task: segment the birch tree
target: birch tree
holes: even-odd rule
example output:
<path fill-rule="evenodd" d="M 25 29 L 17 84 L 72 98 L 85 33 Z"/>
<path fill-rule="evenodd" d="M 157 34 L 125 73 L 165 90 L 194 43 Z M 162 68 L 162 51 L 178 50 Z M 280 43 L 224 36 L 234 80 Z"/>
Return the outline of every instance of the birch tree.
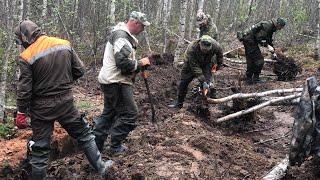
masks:
<path fill-rule="evenodd" d="M 161 14 L 163 5 L 163 0 L 158 0 L 157 3 L 157 8 L 158 6 L 155 20 L 156 25 L 157 23 L 158 25 L 161 18 L 162 12 Z"/>
<path fill-rule="evenodd" d="M 317 0 L 318 4 L 318 8 L 317 9 L 318 13 L 317 28 L 317 37 L 315 47 L 315 58 L 316 60 L 320 60 L 320 0 Z"/>
<path fill-rule="evenodd" d="M 163 26 L 162 24 L 163 30 L 163 37 L 164 41 L 162 42 L 164 42 L 163 47 L 163 53 L 167 52 L 166 51 L 166 48 L 168 44 L 167 35 L 167 30 L 169 15 L 168 10 L 169 12 L 168 7 L 169 7 L 168 4 L 169 0 L 163 0 L 163 15 L 164 13 L 163 20 Z"/>
<path fill-rule="evenodd" d="M 195 0 L 190 0 L 190 6 L 189 4 L 190 9 L 189 24 L 188 35 L 188 39 L 190 40 L 192 39 L 192 35 L 194 24 L 194 16 L 195 18 L 194 13 L 194 8 Z"/>
<path fill-rule="evenodd" d="M 3 120 L 4 118 L 5 102 L 6 94 L 6 90 L 7 74 L 9 62 L 10 54 L 13 45 L 12 38 L 14 36 L 10 35 L 7 35 L 5 39 L 5 42 L 8 42 L 5 49 L 2 62 L 3 62 L 3 67 L 1 72 L 0 83 L 0 120 Z M 12 1 L 7 0 L 6 3 L 5 9 L 7 13 L 8 14 L 13 13 L 11 14 L 17 13 L 14 8 L 13 4 L 16 4 L 16 0 L 12 0 Z M 7 16 L 7 23 L 6 30 L 8 33 L 13 31 L 13 25 L 14 21 L 13 18 L 9 18 L 9 16 Z M 11 3 L 11 4 L 9 3 L 10 1 Z"/>
<path fill-rule="evenodd" d="M 183 50 L 184 39 L 185 35 L 185 26 L 187 11 L 188 0 L 182 0 L 181 3 L 182 5 L 179 23 L 180 23 L 179 28 L 179 34 L 180 36 L 178 42 L 177 47 L 175 51 L 174 62 L 174 66 L 177 67 L 180 61 L 180 56 Z"/>
<path fill-rule="evenodd" d="M 113 25 L 115 25 L 115 0 L 111 0 L 110 9 L 110 23 Z"/>

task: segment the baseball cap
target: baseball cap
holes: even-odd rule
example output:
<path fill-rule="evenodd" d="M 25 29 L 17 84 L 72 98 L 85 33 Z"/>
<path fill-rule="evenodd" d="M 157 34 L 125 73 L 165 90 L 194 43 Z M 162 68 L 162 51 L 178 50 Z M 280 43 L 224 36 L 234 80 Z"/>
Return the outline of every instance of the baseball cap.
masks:
<path fill-rule="evenodd" d="M 136 11 L 132 11 L 134 12 L 131 12 L 130 17 L 130 19 L 135 19 L 139 21 L 145 26 L 149 26 L 151 23 L 147 21 L 147 19 L 146 14 Z"/>

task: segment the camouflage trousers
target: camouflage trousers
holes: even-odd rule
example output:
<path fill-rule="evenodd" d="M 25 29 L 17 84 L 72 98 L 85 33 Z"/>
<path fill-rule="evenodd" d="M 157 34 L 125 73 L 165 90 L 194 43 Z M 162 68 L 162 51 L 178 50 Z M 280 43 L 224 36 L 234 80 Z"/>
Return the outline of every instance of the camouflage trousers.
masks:
<path fill-rule="evenodd" d="M 259 76 L 263 67 L 264 63 L 264 59 L 261 53 L 258 43 L 251 37 L 248 37 L 243 40 L 243 44 L 245 48 L 245 52 L 246 58 L 247 67 L 246 74 L 247 78 L 252 78 L 252 76 Z"/>

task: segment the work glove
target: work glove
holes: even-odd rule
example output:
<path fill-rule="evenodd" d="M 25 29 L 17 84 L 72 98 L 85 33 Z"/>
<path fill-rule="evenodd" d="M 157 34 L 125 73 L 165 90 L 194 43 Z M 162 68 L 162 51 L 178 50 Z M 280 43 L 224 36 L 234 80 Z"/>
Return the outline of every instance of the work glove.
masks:
<path fill-rule="evenodd" d="M 261 45 L 265 47 L 267 47 L 267 43 L 266 40 L 261 40 Z"/>
<path fill-rule="evenodd" d="M 278 58 L 277 54 L 275 53 L 272 54 L 272 59 L 277 60 Z"/>
<path fill-rule="evenodd" d="M 25 113 L 22 113 L 18 111 L 17 114 L 15 121 L 15 125 L 19 128 L 17 129 L 24 129 L 28 127 L 29 126 L 27 122 L 27 117 Z"/>
<path fill-rule="evenodd" d="M 141 67 L 150 65 L 150 61 L 148 57 L 145 57 L 143 58 L 138 61 L 138 65 Z"/>
<path fill-rule="evenodd" d="M 210 87 L 210 83 L 204 82 L 203 83 L 202 87 L 203 85 L 203 89 L 209 90 Z"/>
<path fill-rule="evenodd" d="M 269 52 L 274 54 L 275 50 L 272 46 L 268 45 L 267 47 L 269 51 Z"/>

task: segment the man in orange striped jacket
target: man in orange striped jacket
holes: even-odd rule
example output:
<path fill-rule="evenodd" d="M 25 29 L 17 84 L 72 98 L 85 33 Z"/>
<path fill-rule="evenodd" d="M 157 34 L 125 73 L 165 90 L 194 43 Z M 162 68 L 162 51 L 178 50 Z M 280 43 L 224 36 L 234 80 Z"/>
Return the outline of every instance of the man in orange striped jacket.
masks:
<path fill-rule="evenodd" d="M 79 147 L 84 151 L 90 163 L 99 173 L 104 174 L 107 169 L 112 165 L 112 161 L 105 162 L 101 159 L 101 155 L 97 147 L 91 130 L 86 122 L 74 106 L 72 88 L 74 81 L 83 76 L 85 70 L 82 62 L 72 48 L 69 41 L 44 35 L 36 24 L 29 20 L 24 20 L 15 29 L 16 43 L 23 46 L 26 49 L 19 55 L 19 64 L 20 72 L 18 84 L 17 102 L 18 110 L 16 121 L 18 128 L 26 128 L 26 114 L 30 114 L 32 130 L 33 131 L 32 140 L 33 142 L 30 163 L 32 167 L 32 179 L 45 179 L 50 151 L 50 140 L 53 130 L 56 119 L 62 126 L 73 138 L 77 139 Z"/>

